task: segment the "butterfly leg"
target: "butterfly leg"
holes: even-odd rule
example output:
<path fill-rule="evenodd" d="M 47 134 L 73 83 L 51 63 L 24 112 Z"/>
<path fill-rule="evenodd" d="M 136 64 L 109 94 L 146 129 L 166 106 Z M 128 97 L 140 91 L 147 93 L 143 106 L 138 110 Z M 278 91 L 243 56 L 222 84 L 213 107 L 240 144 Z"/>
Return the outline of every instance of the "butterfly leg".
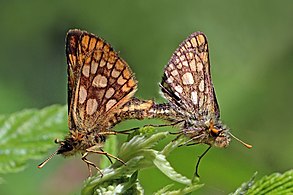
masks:
<path fill-rule="evenodd" d="M 116 131 L 112 130 L 114 131 L 109 131 L 99 132 L 99 135 L 110 135 L 125 134 L 129 134 L 129 131 L 132 131 L 140 128 L 133 128 L 131 129 L 120 131 Z"/>
<path fill-rule="evenodd" d="M 113 163 L 113 162 L 111 158 L 107 155 L 106 156 L 110 162 L 112 165 Z M 99 149 L 103 152 L 104 152 L 102 148 Z"/>
<path fill-rule="evenodd" d="M 101 136 L 115 135 L 119 134 L 115 131 L 102 131 L 104 132 L 99 132 L 98 135 Z"/>
<path fill-rule="evenodd" d="M 90 148 L 85 151 L 98 154 L 104 155 L 108 158 L 110 158 L 110 157 L 120 162 L 124 165 L 126 165 L 126 163 L 122 160 L 115 156 L 109 153 L 105 152 L 99 148 L 99 150 L 96 149 L 96 146 L 94 146 Z"/>
<path fill-rule="evenodd" d="M 211 147 L 211 145 L 209 145 L 209 146 L 198 158 L 197 164 L 196 165 L 196 169 L 194 175 L 198 177 L 200 177 L 198 173 L 198 170 L 201 159 L 205 156 L 210 149 Z"/>
<path fill-rule="evenodd" d="M 144 127 L 159 127 L 157 128 L 164 127 L 169 127 L 167 126 L 173 127 L 185 121 L 180 120 L 178 121 L 176 121 L 172 123 L 166 124 L 154 124 L 144 125 Z"/>
<path fill-rule="evenodd" d="M 92 172 L 90 166 L 91 166 L 95 167 L 98 172 L 100 173 L 101 177 L 103 177 L 103 173 L 101 171 L 94 163 L 90 161 L 86 158 L 88 154 L 88 152 L 85 152 L 82 156 L 82 160 L 86 163 L 89 171 L 89 177 L 92 176 Z"/>
<path fill-rule="evenodd" d="M 171 141 L 174 142 L 180 138 L 183 134 L 183 132 L 181 131 L 177 132 L 174 132 L 176 133 L 170 132 L 169 133 L 173 135 L 178 135 Z M 178 148 L 180 146 L 179 144 Z"/>

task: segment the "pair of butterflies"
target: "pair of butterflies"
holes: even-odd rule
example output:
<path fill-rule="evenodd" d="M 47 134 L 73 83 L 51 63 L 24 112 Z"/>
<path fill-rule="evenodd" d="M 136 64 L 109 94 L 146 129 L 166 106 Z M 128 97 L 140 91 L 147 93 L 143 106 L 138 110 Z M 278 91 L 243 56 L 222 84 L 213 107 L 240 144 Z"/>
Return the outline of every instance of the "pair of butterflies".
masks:
<path fill-rule="evenodd" d="M 40 168 L 44 166 L 53 155 L 60 154 L 64 156 L 70 156 L 78 152 L 82 153 L 82 160 L 87 163 L 88 167 L 93 166 L 102 174 L 98 167 L 86 158 L 89 153 L 96 153 L 105 155 L 114 158 L 122 163 L 125 162 L 101 149 L 108 135 L 117 134 L 110 129 L 122 120 L 131 119 L 158 118 L 164 119 L 178 126 L 180 130 L 177 134 L 184 135 L 189 138 L 188 143 L 196 144 L 203 143 L 209 145 L 208 151 L 211 146 L 222 147 L 228 146 L 231 134 L 226 126 L 221 123 L 220 118 L 220 113 L 211 79 L 208 48 L 207 37 L 201 32 L 195 32 L 182 42 L 171 58 L 164 70 L 164 74 L 160 85 L 163 96 L 167 99 L 168 103 L 162 104 L 157 104 L 151 100 L 147 101 L 138 99 L 133 97 L 137 89 L 137 82 L 132 71 L 128 65 L 109 44 L 99 37 L 85 31 L 77 30 L 69 30 L 66 39 L 66 52 L 68 68 L 68 118 L 69 134 L 64 141 L 55 141 L 61 145 L 49 158 L 39 165 Z M 244 143 L 249 149 L 251 146 Z"/>

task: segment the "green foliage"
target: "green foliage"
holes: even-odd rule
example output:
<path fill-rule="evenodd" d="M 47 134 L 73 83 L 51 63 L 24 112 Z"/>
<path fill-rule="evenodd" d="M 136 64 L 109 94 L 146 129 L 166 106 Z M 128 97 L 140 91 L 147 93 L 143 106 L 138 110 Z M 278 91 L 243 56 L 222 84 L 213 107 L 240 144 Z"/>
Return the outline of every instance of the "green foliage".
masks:
<path fill-rule="evenodd" d="M 166 158 L 171 152 L 185 141 L 184 137 L 177 139 L 169 143 L 161 149 L 155 149 L 157 144 L 168 136 L 169 132 L 156 132 L 154 128 L 150 127 L 144 127 L 128 135 L 128 141 L 122 144 L 118 153 L 116 136 L 110 136 L 105 145 L 104 149 L 108 152 L 117 156 L 125 162 L 125 165 L 117 161 L 111 165 L 106 157 L 101 160 L 101 165 L 104 176 L 102 177 L 98 174 L 86 180 L 82 189 L 81 194 L 115 194 L 119 193 L 126 194 L 143 194 L 144 190 L 139 181 L 138 176 L 140 170 L 152 167 L 155 167 L 171 180 L 184 185 L 181 189 L 173 189 L 173 184 L 167 185 L 154 194 L 178 195 L 191 193 L 204 185 L 199 183 L 198 178 L 191 180 L 175 171 Z M 40 110 L 33 109 L 15 113 L 8 116 L 0 116 L 0 173 L 5 173 L 16 172 L 22 170 L 29 159 L 37 159 L 44 158 L 44 154 L 48 155 L 47 150 L 54 146 L 52 140 L 62 137 L 64 129 L 67 129 L 66 120 L 66 107 L 54 105 Z M 282 194 L 293 193 L 293 169 L 283 174 L 275 173 L 265 177 L 254 183 L 255 174 L 250 181 L 245 183 L 233 193 L 234 195 L 243 194 L 269 194 L 267 193 Z M 0 183 L 4 183 L 1 178 Z"/>
<path fill-rule="evenodd" d="M 292 194 L 293 192 L 293 170 L 290 170 L 282 174 L 278 173 L 274 173 L 268 176 L 265 176 L 258 181 L 256 182 L 254 181 L 256 174 L 256 172 L 253 176 L 251 180 L 242 184 L 241 187 L 236 190 L 233 194 L 234 195 L 246 194 L 248 195 L 275 194 Z"/>
<path fill-rule="evenodd" d="M 104 175 L 101 179 L 99 173 L 95 176 L 87 179 L 82 190 L 82 194 L 102 194 L 109 193 L 113 194 L 117 193 L 130 194 L 143 194 L 143 189 L 137 177 L 139 170 L 151 167 L 156 167 L 170 179 L 179 183 L 186 185 L 188 187 L 181 189 L 168 191 L 171 186 L 165 187 L 157 193 L 163 192 L 166 194 L 183 194 L 188 193 L 202 186 L 197 179 L 194 183 L 189 179 L 176 172 L 167 160 L 167 155 L 179 145 L 184 142 L 184 137 L 169 143 L 161 150 L 154 149 L 158 142 L 168 136 L 169 132 L 157 132 L 151 127 L 144 127 L 139 130 L 129 135 L 129 141 L 124 143 L 121 147 L 118 153 L 118 157 L 124 161 L 125 165 L 117 161 L 109 167 L 109 160 L 104 157 L 101 161 L 101 167 L 107 167 L 102 170 Z M 67 129 L 66 120 L 66 107 L 54 105 L 40 110 L 33 109 L 31 110 L 26 110 L 7 116 L 0 116 L 0 153 L 2 154 L 0 158 L 0 173 L 8 173 L 22 170 L 29 159 L 39 159 L 48 156 L 48 149 L 54 147 L 53 140 L 64 136 L 61 132 Z M 108 152 L 115 155 L 117 152 L 117 143 L 116 136 L 110 136 L 105 145 L 104 149 Z"/>
<path fill-rule="evenodd" d="M 103 170 L 104 175 L 102 178 L 98 175 L 90 178 L 86 181 L 82 190 L 82 194 L 99 194 L 108 193 L 113 194 L 117 193 L 130 194 L 141 194 L 143 191 L 137 179 L 137 171 L 154 166 L 158 168 L 163 173 L 172 180 L 190 186 L 186 188 L 174 191 L 166 191 L 170 188 L 163 188 L 160 192 L 175 194 L 184 194 L 192 191 L 202 186 L 198 181 L 194 183 L 189 179 L 176 172 L 167 160 L 164 154 L 168 154 L 173 149 L 183 143 L 184 139 L 179 139 L 166 145 L 163 150 L 159 151 L 153 148 L 159 141 L 167 137 L 169 133 L 167 132 L 161 132 L 153 134 L 149 134 L 154 130 L 151 128 L 142 128 L 139 135 L 135 135 L 132 139 L 122 145 L 118 155 L 118 157 L 126 163 L 126 166 L 117 161 L 111 166 Z"/>
<path fill-rule="evenodd" d="M 162 195 L 160 194 L 169 195 L 181 195 L 188 194 L 198 189 L 203 186 L 203 184 L 201 185 L 197 184 L 189 186 L 187 186 L 184 188 L 177 190 L 167 191 L 172 187 L 172 183 L 171 185 L 168 185 L 154 194 L 155 195 Z"/>
<path fill-rule="evenodd" d="M 55 138 L 59 138 L 63 136 L 63 132 L 67 129 L 66 118 L 67 113 L 65 107 L 63 106 L 54 105 L 40 110 L 34 109 L 26 110 L 12 114 L 9 116 L 0 116 L 0 174 L 20 171 L 25 167 L 25 163 L 30 159 L 39 159 L 47 154 L 48 150 L 54 146 L 53 141 Z"/>
<path fill-rule="evenodd" d="M 66 63 L 64 47 L 64 39 L 68 29 L 79 28 L 96 34 L 107 40 L 130 66 L 139 82 L 139 89 L 136 94 L 140 98 L 161 101 L 158 84 L 161 80 L 164 66 L 169 60 L 176 47 L 190 34 L 195 31 L 202 31 L 208 35 L 212 77 L 221 111 L 221 117 L 239 138 L 252 144 L 254 148 L 248 151 L 233 140 L 230 147 L 224 150 L 213 148 L 203 160 L 200 169 L 201 177 L 209 187 L 200 189 L 201 194 L 224 194 L 236 188 L 256 170 L 260 173 L 271 173 L 292 168 L 293 153 L 293 122 L 292 118 L 293 98 L 293 57 L 292 53 L 293 33 L 292 16 L 292 0 L 275 1 L 271 0 L 249 1 L 202 1 L 198 0 L 180 1 L 102 1 L 28 1 L 14 0 L 12 1 L 1 1 L 0 11 L 1 41 L 0 54 L 1 58 L 0 75 L 0 113 L 7 114 L 26 108 L 41 107 L 55 103 L 66 104 Z M 50 129 L 50 131 L 59 130 L 54 137 L 47 139 L 47 146 L 39 160 L 32 161 L 25 171 L 3 175 L 6 185 L 1 185 L 0 194 L 28 195 L 36 194 L 63 194 L 59 192 L 66 189 L 66 195 L 75 190 L 70 187 L 74 184 L 68 182 L 73 178 L 62 172 L 68 169 L 69 159 L 55 158 L 41 171 L 34 168 L 40 161 L 47 157 L 49 148 L 58 148 L 52 141 L 56 138 L 62 138 L 67 131 L 66 112 L 64 107 L 64 129 Z M 192 175 L 196 158 L 201 153 L 202 147 L 180 147 L 167 158 L 176 169 L 186 176 Z M 147 195 L 160 188 L 159 183 L 169 183 L 163 174 L 157 174 L 154 182 L 150 179 L 158 171 L 151 169 L 138 174 Z M 56 186 L 51 184 L 52 175 L 67 177 Z M 10 161 L 2 151 L 7 146 L 0 145 L 0 163 Z M 0 116 L 0 142 L 3 142 L 2 127 L 8 116 Z M 77 155 L 74 167 L 86 169 Z M 88 173 L 73 172 L 80 180 Z M 128 121 L 126 125 L 138 126 L 136 122 Z M 117 136 L 109 136 L 111 141 Z M 20 183 L 16 188 L 16 181 Z M 109 163 L 106 158 L 105 163 Z"/>

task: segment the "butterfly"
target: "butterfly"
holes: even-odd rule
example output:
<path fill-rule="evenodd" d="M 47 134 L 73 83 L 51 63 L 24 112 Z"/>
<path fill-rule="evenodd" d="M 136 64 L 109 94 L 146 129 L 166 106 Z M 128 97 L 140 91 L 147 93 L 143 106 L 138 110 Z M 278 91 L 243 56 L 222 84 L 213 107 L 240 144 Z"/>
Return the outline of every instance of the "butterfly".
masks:
<path fill-rule="evenodd" d="M 221 122 L 220 117 L 220 112 L 215 93 L 211 77 L 208 44 L 206 36 L 201 32 L 195 32 L 180 44 L 165 67 L 164 72 L 160 86 L 163 97 L 168 100 L 168 103 L 158 104 L 151 102 L 152 105 L 147 110 L 141 111 L 143 116 L 139 118 L 160 118 L 171 122 L 171 125 L 175 125 L 179 126 L 180 131 L 176 133 L 178 137 L 182 136 L 186 136 L 189 140 L 183 145 L 206 144 L 210 147 L 200 156 L 196 165 L 196 170 L 195 175 L 198 176 L 198 168 L 200 160 L 208 151 L 213 146 L 223 148 L 228 147 L 231 136 L 249 148 L 253 147 L 252 146 L 243 142 L 234 136 L 226 125 Z M 127 107 L 134 102 L 138 105 L 139 100 L 132 100 L 127 103 Z M 140 104 L 147 103 L 143 99 Z M 167 126 L 168 124 L 160 126 Z"/>
<path fill-rule="evenodd" d="M 124 164 L 122 160 L 102 150 L 103 145 L 108 135 L 117 134 L 110 129 L 121 120 L 118 114 L 119 110 L 132 98 L 137 89 L 137 82 L 132 71 L 128 65 L 109 44 L 99 37 L 85 31 L 75 29 L 68 32 L 66 38 L 66 48 L 68 83 L 68 121 L 69 133 L 63 141 L 55 140 L 61 146 L 47 159 L 37 167 L 42 168 L 55 154 L 60 154 L 64 156 L 71 156 L 77 153 L 82 153 L 82 159 L 87 165 L 91 175 L 90 165 L 94 167 L 103 175 L 100 169 L 93 163 L 87 159 L 88 153 L 95 153 L 104 155 L 115 159 Z"/>

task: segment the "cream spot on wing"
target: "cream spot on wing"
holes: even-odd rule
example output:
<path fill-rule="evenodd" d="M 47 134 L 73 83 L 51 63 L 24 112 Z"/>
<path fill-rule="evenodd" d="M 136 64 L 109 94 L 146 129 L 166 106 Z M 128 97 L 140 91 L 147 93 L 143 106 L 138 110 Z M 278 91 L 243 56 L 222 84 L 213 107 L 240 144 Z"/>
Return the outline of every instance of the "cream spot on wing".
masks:
<path fill-rule="evenodd" d="M 120 71 L 118 71 L 115 69 L 113 69 L 111 75 L 112 77 L 116 78 L 120 75 Z"/>
<path fill-rule="evenodd" d="M 100 62 L 99 66 L 102 67 L 104 67 L 106 65 L 106 61 L 103 59 L 101 59 Z"/>
<path fill-rule="evenodd" d="M 108 62 L 107 64 L 107 68 L 110 69 L 113 67 L 113 63 Z"/>
<path fill-rule="evenodd" d="M 126 85 L 122 85 L 124 86 L 120 89 L 124 92 L 128 92 L 131 88 Z"/>
<path fill-rule="evenodd" d="M 202 93 L 204 90 L 204 86 L 205 88 L 204 84 L 204 80 L 201 80 L 199 84 L 199 89 Z"/>
<path fill-rule="evenodd" d="M 98 63 L 93 60 L 91 64 L 91 74 L 96 74 L 97 69 L 99 65 Z"/>
<path fill-rule="evenodd" d="M 82 72 L 85 77 L 89 77 L 90 66 L 88 65 L 84 65 L 82 71 Z"/>
<path fill-rule="evenodd" d="M 169 67 L 173 70 L 174 69 L 174 65 L 171 63 L 170 62 Z"/>
<path fill-rule="evenodd" d="M 106 107 L 106 111 L 107 111 L 113 107 L 116 103 L 117 101 L 115 99 L 111 99 L 107 102 Z"/>
<path fill-rule="evenodd" d="M 105 96 L 107 99 L 111 98 L 115 91 L 114 88 L 110 87 L 112 88 L 109 88 L 106 92 Z"/>
<path fill-rule="evenodd" d="M 178 69 L 181 69 L 182 67 L 182 63 L 178 63 L 177 66 Z"/>
<path fill-rule="evenodd" d="M 93 86 L 94 86 L 98 87 L 103 88 L 107 86 L 107 79 L 106 77 L 99 74 L 99 75 L 96 76 L 93 81 Z"/>
<path fill-rule="evenodd" d="M 166 71 L 164 73 L 168 79 L 169 76 L 169 73 Z"/>
<path fill-rule="evenodd" d="M 168 78 L 167 81 L 168 83 L 172 83 L 174 80 L 172 76 L 168 77 L 166 78 Z"/>
<path fill-rule="evenodd" d="M 186 59 L 185 55 L 181 55 L 180 58 L 180 59 L 182 62 L 186 61 Z M 183 65 L 184 65 L 184 64 L 183 63 Z"/>
<path fill-rule="evenodd" d="M 199 35 L 198 34 L 197 39 L 199 43 L 199 45 L 203 45 L 201 44 L 205 43 L 205 37 L 203 35 Z"/>
<path fill-rule="evenodd" d="M 175 77 L 178 75 L 178 71 L 176 69 L 172 71 L 171 74 L 172 75 Z"/>
<path fill-rule="evenodd" d="M 188 85 L 190 85 L 194 84 L 194 80 L 192 74 L 190 72 L 186 72 L 188 73 L 185 73 L 182 77 L 183 84 Z"/>
<path fill-rule="evenodd" d="M 129 111 L 134 111 L 136 107 L 134 106 L 136 105 L 130 105 L 129 107 Z"/>
<path fill-rule="evenodd" d="M 123 77 L 122 75 L 118 78 L 117 82 L 119 85 L 123 85 L 126 81 Z"/>
<path fill-rule="evenodd" d="M 175 86 L 175 90 L 180 93 L 181 93 L 183 92 L 183 88 L 182 87 L 178 85 L 179 86 Z"/>
<path fill-rule="evenodd" d="M 192 52 L 188 52 L 186 55 L 188 60 L 190 61 L 190 60 L 194 58 L 194 54 Z"/>
<path fill-rule="evenodd" d="M 198 64 L 197 62 L 197 72 L 201 72 L 203 69 L 203 65 L 200 61 Z"/>
<path fill-rule="evenodd" d="M 79 103 L 82 104 L 85 102 L 87 96 L 87 92 L 84 86 L 80 86 L 79 93 Z"/>
<path fill-rule="evenodd" d="M 191 94 L 191 99 L 193 103 L 193 104 L 197 104 L 198 103 L 198 99 L 197 92 L 196 91 L 192 91 Z"/>
<path fill-rule="evenodd" d="M 178 92 L 173 93 L 178 97 L 180 98 L 181 97 Z"/>
<path fill-rule="evenodd" d="M 94 114 L 97 110 L 97 108 L 98 104 L 96 99 L 88 99 L 87 102 L 86 108 L 86 112 L 89 116 L 90 115 Z"/>
<path fill-rule="evenodd" d="M 192 42 L 193 47 L 197 47 L 197 42 L 195 38 L 193 37 L 191 40 L 191 44 Z"/>
<path fill-rule="evenodd" d="M 188 62 L 186 60 L 181 63 L 185 66 L 188 66 Z"/>
<path fill-rule="evenodd" d="M 190 67 L 191 71 L 196 71 L 195 59 L 192 59 L 190 62 Z"/>
<path fill-rule="evenodd" d="M 204 102 L 204 96 L 203 95 L 199 97 L 199 107 L 202 107 Z"/>

